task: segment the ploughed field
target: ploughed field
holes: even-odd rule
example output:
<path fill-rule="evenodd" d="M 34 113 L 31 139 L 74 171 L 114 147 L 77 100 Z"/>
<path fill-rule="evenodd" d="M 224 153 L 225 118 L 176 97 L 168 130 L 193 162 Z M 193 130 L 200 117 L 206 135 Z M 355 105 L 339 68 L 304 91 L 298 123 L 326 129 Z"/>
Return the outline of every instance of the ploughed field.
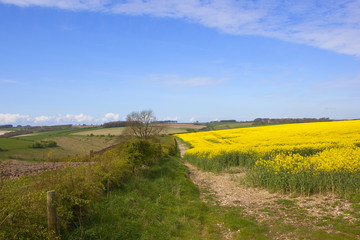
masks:
<path fill-rule="evenodd" d="M 360 120 L 340 121 L 309 123 L 278 125 L 202 132 L 181 134 L 175 135 L 191 145 L 191 148 L 186 151 L 184 158 L 193 164 L 205 170 L 220 171 L 236 166 L 243 166 L 248 168 L 247 177 L 253 184 L 285 192 L 298 192 L 305 195 L 332 191 L 344 196 L 360 193 Z"/>

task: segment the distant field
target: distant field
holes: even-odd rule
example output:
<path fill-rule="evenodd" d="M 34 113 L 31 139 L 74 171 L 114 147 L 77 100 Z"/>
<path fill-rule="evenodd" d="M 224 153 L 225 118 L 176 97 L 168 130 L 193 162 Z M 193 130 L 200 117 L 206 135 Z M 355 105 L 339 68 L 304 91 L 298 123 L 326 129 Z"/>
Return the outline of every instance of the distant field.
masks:
<path fill-rule="evenodd" d="M 186 133 L 187 131 L 188 130 L 184 128 L 180 128 L 168 127 L 167 129 L 166 127 L 165 134 L 173 134 L 182 133 Z"/>
<path fill-rule="evenodd" d="M 116 137 L 109 137 L 107 136 L 103 137 L 93 136 L 93 137 L 82 135 L 72 135 L 72 134 L 84 131 L 89 131 L 86 129 L 68 129 L 66 130 L 61 130 L 37 133 L 14 137 L 12 138 L 0 138 L 0 148 L 1 148 L 7 151 L 0 151 L 0 161 L 9 159 L 37 161 L 42 160 L 46 160 L 50 158 L 57 158 L 70 155 L 85 155 L 89 154 L 91 150 L 97 151 L 115 144 L 120 140 Z M 57 142 L 58 147 L 50 148 L 44 148 L 36 149 L 27 147 L 37 141 L 41 141 L 42 140 L 53 140 Z"/>
<path fill-rule="evenodd" d="M 37 161 L 42 160 L 46 160 L 50 158 L 54 158 L 77 154 L 80 155 L 85 155 L 89 154 L 91 150 L 96 151 L 100 150 L 107 147 L 111 146 L 117 143 L 119 139 L 112 137 L 102 137 L 70 136 L 61 136 L 59 137 L 47 138 L 43 140 L 53 140 L 57 142 L 58 146 L 59 147 L 38 149 L 29 148 L 28 146 L 34 142 L 20 139 L 20 140 L 4 138 L 6 139 L 0 139 L 0 147 L 8 151 L 0 151 L 0 161 L 9 159 L 24 160 L 33 160 Z"/>
<path fill-rule="evenodd" d="M 120 135 L 123 133 L 124 127 L 118 127 L 116 128 L 107 128 L 95 129 L 84 131 L 73 133 L 70 135 L 78 135 L 85 136 L 90 135 L 92 134 L 96 136 L 103 135 Z"/>
<path fill-rule="evenodd" d="M 0 138 L 0 147 L 3 149 L 10 150 L 14 150 L 19 149 L 26 148 L 32 143 L 31 141 L 16 139 Z"/>
<path fill-rule="evenodd" d="M 225 129 L 238 128 L 253 126 L 252 123 L 253 122 L 238 122 L 236 123 L 222 123 L 215 125 L 214 129 L 215 128 L 217 130 Z"/>
<path fill-rule="evenodd" d="M 196 129 L 201 129 L 207 127 L 203 125 L 199 125 L 190 123 L 175 123 L 173 124 L 168 124 L 167 126 L 171 128 L 182 128 L 187 129 L 185 128 Z"/>
<path fill-rule="evenodd" d="M 92 134 L 96 136 L 101 136 L 101 135 L 105 136 L 110 135 L 114 135 L 118 136 L 123 134 L 124 127 L 118 127 L 116 128 L 101 128 L 93 129 L 85 131 L 81 131 L 73 133 L 70 135 L 75 135 L 88 136 Z M 183 133 L 187 132 L 187 129 L 200 129 L 205 127 L 203 126 L 191 124 L 169 124 L 166 128 L 164 133 L 166 134 L 170 134 Z"/>
<path fill-rule="evenodd" d="M 212 122 L 208 123 L 199 123 L 199 126 L 202 126 L 203 128 L 207 128 L 204 130 L 215 130 L 230 129 L 237 128 L 252 127 L 253 122 Z"/>

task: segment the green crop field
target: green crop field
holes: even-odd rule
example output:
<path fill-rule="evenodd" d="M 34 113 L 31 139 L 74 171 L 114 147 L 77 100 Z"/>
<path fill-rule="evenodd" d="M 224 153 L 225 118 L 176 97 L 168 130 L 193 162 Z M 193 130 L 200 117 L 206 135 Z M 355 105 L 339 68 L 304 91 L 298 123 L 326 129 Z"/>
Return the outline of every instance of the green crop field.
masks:
<path fill-rule="evenodd" d="M 31 141 L 19 139 L 12 139 L 4 138 L 0 138 L 0 146 L 2 149 L 11 150 L 15 150 L 20 149 L 27 148 L 30 143 L 31 145 Z"/>

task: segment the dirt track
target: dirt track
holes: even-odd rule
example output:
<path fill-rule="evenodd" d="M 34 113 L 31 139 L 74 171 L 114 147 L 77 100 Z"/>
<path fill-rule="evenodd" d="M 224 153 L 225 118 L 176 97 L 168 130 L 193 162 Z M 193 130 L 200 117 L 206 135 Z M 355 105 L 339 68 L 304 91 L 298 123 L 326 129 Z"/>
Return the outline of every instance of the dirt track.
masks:
<path fill-rule="evenodd" d="M 48 171 L 62 169 L 68 167 L 75 167 L 90 164 L 86 162 L 29 162 L 14 160 L 10 160 L 8 161 L 0 162 L 0 179 L 15 179 L 20 177 L 38 174 L 44 171 Z"/>

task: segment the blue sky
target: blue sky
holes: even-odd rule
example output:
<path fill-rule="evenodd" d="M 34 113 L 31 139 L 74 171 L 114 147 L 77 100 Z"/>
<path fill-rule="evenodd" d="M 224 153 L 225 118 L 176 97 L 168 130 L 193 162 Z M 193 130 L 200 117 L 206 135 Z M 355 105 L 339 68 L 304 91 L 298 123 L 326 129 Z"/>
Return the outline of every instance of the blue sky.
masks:
<path fill-rule="evenodd" d="M 99 123 L 124 119 L 128 113 L 151 108 L 159 119 L 172 119 L 180 122 L 209 121 L 225 119 L 250 120 L 259 117 L 281 118 L 286 117 L 329 117 L 335 119 L 360 119 L 360 1 L 291 1 L 179 0 L 126 0 L 122 1 L 102 0 L 0 0 L 0 124 L 26 124 L 37 125 Z"/>

